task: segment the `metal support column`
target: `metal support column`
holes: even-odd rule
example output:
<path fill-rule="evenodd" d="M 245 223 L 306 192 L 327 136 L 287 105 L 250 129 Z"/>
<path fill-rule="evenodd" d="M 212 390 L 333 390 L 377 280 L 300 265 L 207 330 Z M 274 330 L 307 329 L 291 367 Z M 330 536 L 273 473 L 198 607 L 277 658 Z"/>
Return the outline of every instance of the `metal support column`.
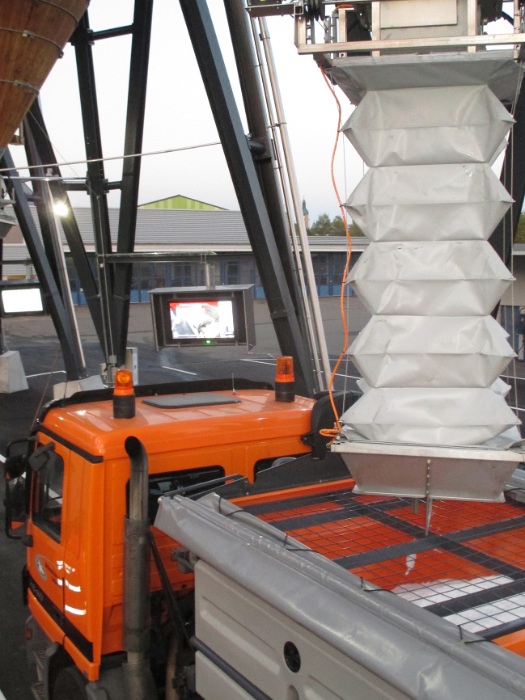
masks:
<path fill-rule="evenodd" d="M 47 258 L 45 249 L 32 217 L 22 183 L 18 176 L 10 153 L 7 149 L 3 155 L 1 163 L 3 168 L 7 169 L 5 176 L 15 194 L 14 210 L 44 294 L 62 349 L 67 379 L 74 380 L 84 378 L 86 374 L 82 353 L 77 340 L 74 324 L 61 296 L 52 268 Z"/>
<path fill-rule="evenodd" d="M 331 372 L 326 346 L 309 250 L 306 228 L 304 223 L 284 113 L 279 91 L 266 25 L 260 25 L 259 40 L 264 43 L 264 51 L 257 41 L 255 28 L 250 21 L 244 2 L 236 0 L 224 0 L 241 88 L 251 142 L 261 146 L 262 154 L 252 148 L 255 164 L 263 192 L 275 239 L 296 313 L 308 353 L 312 360 L 314 386 L 317 391 L 325 389 Z"/>
<path fill-rule="evenodd" d="M 105 177 L 99 115 L 92 50 L 92 33 L 89 26 L 88 16 L 86 11 L 71 40 L 74 47 L 76 56 L 86 155 L 88 161 L 87 170 L 88 189 L 91 201 L 94 234 L 97 257 L 97 268 L 100 297 L 100 311 L 102 322 L 103 349 L 107 362 L 111 363 L 115 355 L 116 342 L 115 342 L 110 302 L 113 288 L 113 273 L 108 258 L 112 251 L 107 195 L 107 181 Z"/>
<path fill-rule="evenodd" d="M 298 297 L 298 288 L 290 245 L 289 233 L 285 221 L 283 200 L 277 185 L 275 163 L 269 129 L 268 116 L 258 70 L 256 70 L 257 58 L 254 51 L 249 19 L 243 3 L 225 0 L 225 6 L 243 98 L 251 144 L 258 144 L 261 148 L 261 153 L 252 151 L 256 168 L 266 204 L 274 238 L 276 242 L 296 312 L 299 317 L 300 304 Z"/>
<path fill-rule="evenodd" d="M 311 360 L 307 352 L 286 279 L 286 275 L 273 234 L 272 226 L 247 139 L 243 131 L 241 122 L 206 2 L 202 0 L 179 0 L 182 9 L 221 140 L 265 293 L 281 352 L 294 357 L 298 392 L 309 395 L 313 394 L 313 370 Z"/>
<path fill-rule="evenodd" d="M 104 347 L 103 327 L 99 292 L 96 278 L 93 273 L 67 193 L 67 188 L 60 179 L 50 179 L 49 185 L 54 200 L 63 202 L 67 206 L 68 214 L 60 221 L 67 241 L 72 259 L 79 278 L 100 344 Z M 50 141 L 39 103 L 35 100 L 27 116 L 24 124 L 25 132 L 34 143 L 36 154 L 27 148 L 28 165 L 48 164 L 57 162 L 56 156 Z M 59 166 L 53 166 L 50 173 L 53 177 L 60 178 L 61 172 Z"/>
<path fill-rule="evenodd" d="M 153 5 L 153 0 L 144 0 L 135 3 L 132 31 L 132 38 L 124 155 L 129 156 L 140 154 L 142 150 L 145 107 Z M 126 157 L 123 164 L 122 188 L 117 246 L 117 253 L 130 253 L 134 251 L 135 240 L 141 157 Z M 118 364 L 124 364 L 129 320 L 130 295 L 133 267 L 128 263 L 117 263 L 114 268 L 114 290 L 112 306 L 114 314 L 113 324 L 115 339 L 115 349 Z"/>

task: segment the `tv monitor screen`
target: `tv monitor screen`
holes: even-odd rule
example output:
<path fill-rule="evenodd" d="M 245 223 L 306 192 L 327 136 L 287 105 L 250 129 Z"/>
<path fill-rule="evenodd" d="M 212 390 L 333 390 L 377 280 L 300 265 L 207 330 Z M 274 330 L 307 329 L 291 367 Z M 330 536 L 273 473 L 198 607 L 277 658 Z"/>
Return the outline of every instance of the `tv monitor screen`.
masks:
<path fill-rule="evenodd" d="M 38 287 L 15 287 L 10 289 L 6 288 L 1 289 L 1 298 L 3 315 L 20 315 L 43 314 L 44 310 L 41 292 Z"/>
<path fill-rule="evenodd" d="M 233 313 L 233 303 L 231 299 L 225 300 L 209 299 L 211 300 L 200 300 L 169 301 L 170 312 L 171 334 L 173 340 L 189 338 L 214 339 L 221 339 L 234 338 L 235 333 Z"/>
<path fill-rule="evenodd" d="M 235 345 L 245 345 L 252 348 L 255 343 L 255 333 L 252 285 L 217 286 L 212 289 L 202 287 L 158 288 L 150 291 L 151 304 L 156 348 L 193 346 L 197 347 Z"/>

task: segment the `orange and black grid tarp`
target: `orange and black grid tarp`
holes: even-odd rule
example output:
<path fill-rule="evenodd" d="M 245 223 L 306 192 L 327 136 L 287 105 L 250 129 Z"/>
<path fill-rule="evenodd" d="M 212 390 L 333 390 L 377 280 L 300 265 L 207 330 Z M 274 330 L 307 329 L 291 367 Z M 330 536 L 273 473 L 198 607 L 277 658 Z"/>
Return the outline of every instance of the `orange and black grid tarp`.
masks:
<path fill-rule="evenodd" d="M 245 509 L 360 577 L 364 584 L 388 590 L 446 619 L 462 628 L 494 640 L 518 633 L 525 651 L 525 506 L 517 502 L 495 503 L 433 501 L 429 534 L 425 535 L 426 504 L 405 498 L 357 495 L 347 488 L 340 490 L 251 505 L 243 504 Z"/>

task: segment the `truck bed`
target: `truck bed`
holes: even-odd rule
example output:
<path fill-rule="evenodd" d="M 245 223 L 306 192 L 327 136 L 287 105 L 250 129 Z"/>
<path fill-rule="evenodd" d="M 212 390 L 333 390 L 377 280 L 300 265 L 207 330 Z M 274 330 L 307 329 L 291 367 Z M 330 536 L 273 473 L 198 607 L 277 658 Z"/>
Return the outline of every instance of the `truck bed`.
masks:
<path fill-rule="evenodd" d="M 525 655 L 525 506 L 518 502 L 493 503 L 433 501 L 429 535 L 425 535 L 426 503 L 398 497 L 356 495 L 352 492 L 353 482 L 347 479 L 331 490 L 297 495 L 281 495 L 277 501 L 257 503 L 251 498 L 236 501 L 246 510 L 361 578 L 364 586 L 372 585 L 391 592 L 461 627 Z"/>
<path fill-rule="evenodd" d="M 197 690 L 204 698 L 285 698 L 291 683 L 300 697 L 339 698 L 428 698 L 433 700 L 525 697 L 525 509 L 520 502 L 487 503 L 434 500 L 428 535 L 425 503 L 397 497 L 354 494 L 354 482 L 349 478 L 277 491 L 248 495 L 232 500 L 211 493 L 196 501 L 180 496 L 161 498 L 156 526 L 189 551 L 195 574 L 196 623 L 193 644 L 197 651 Z"/>

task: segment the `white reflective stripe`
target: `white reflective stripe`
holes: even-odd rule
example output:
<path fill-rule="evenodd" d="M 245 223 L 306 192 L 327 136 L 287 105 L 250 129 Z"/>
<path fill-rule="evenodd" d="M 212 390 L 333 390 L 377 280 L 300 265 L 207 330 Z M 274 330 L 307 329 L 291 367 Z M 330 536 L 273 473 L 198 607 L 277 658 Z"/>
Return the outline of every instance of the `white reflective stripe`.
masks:
<path fill-rule="evenodd" d="M 167 366 L 160 366 L 164 369 L 189 375 L 198 376 L 198 373 L 180 369 Z"/>
<path fill-rule="evenodd" d="M 39 373 L 31 375 L 26 375 L 26 378 L 34 378 L 43 376 L 47 376 L 53 374 L 66 374 L 66 371 L 62 370 L 58 370 L 56 371 L 55 371 Z"/>
<path fill-rule="evenodd" d="M 72 584 L 67 580 L 65 580 L 65 586 L 70 590 L 73 592 L 81 592 L 81 586 L 74 585 Z"/>
<path fill-rule="evenodd" d="M 85 616 L 87 612 L 86 609 L 75 608 L 66 604 L 65 607 L 65 611 L 75 615 L 81 616 Z"/>

